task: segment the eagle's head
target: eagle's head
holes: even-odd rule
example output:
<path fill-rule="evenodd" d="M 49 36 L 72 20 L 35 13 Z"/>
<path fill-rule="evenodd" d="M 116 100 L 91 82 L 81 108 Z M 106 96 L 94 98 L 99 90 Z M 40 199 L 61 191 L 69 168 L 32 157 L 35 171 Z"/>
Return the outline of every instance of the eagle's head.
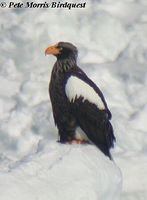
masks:
<path fill-rule="evenodd" d="M 76 60 L 78 53 L 78 51 L 76 47 L 72 44 L 68 42 L 60 42 L 55 45 L 51 46 L 49 46 L 45 51 L 45 55 L 50 54 L 51 54 L 57 57 L 57 60 L 62 59 L 70 58 L 71 57 L 75 59 Z"/>

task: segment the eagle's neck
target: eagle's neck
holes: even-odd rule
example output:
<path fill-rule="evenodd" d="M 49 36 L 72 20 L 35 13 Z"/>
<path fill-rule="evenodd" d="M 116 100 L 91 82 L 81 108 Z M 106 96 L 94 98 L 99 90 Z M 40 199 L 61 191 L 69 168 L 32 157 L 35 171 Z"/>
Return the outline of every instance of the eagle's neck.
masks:
<path fill-rule="evenodd" d="M 77 66 L 76 63 L 76 58 L 72 56 L 70 56 L 70 57 L 62 59 L 57 59 L 57 60 L 54 66 L 53 73 L 64 73 L 68 72 L 71 68 L 73 68 Z"/>

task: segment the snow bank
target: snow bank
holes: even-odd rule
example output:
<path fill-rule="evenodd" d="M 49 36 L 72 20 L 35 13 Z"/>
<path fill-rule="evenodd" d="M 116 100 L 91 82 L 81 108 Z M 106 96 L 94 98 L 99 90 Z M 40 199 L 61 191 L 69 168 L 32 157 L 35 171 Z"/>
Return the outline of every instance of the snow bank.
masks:
<path fill-rule="evenodd" d="M 146 177 L 147 171 L 147 158 L 146 154 L 141 153 L 137 152 L 126 152 L 119 154 L 115 155 L 115 161 L 120 168 L 123 176 L 123 189 L 121 197 L 121 200 L 143 200 L 147 199 L 146 189 L 147 187 L 147 181 Z"/>
<path fill-rule="evenodd" d="M 22 160 L 9 168 L 9 173 L 0 173 L 0 188 L 1 200 L 10 200 L 14 199 L 29 200 L 49 200 L 59 200 L 57 199 L 72 200 L 95 200 L 99 199 L 104 200 L 118 200 L 120 196 L 121 188 L 121 175 L 120 171 L 116 165 L 106 157 L 95 147 L 91 145 L 64 145 L 53 142 L 50 142 L 43 151 L 39 151 L 39 152 L 32 155 L 27 158 Z"/>
<path fill-rule="evenodd" d="M 123 182 L 123 191 L 121 197 L 122 200 L 143 200 L 147 199 L 147 161 L 146 157 L 147 153 L 147 127 L 146 122 L 147 114 L 147 94 L 146 90 L 147 86 L 147 44 L 146 40 L 147 30 L 147 1 L 145 0 L 104 0 L 99 1 L 95 0 L 88 0 L 85 9 L 75 9 L 71 10 L 57 9 L 52 10 L 46 9 L 1 9 L 0 18 L 0 47 L 1 51 L 0 58 L 0 169 L 0 189 L 4 199 L 16 199 L 12 197 L 32 199 L 35 198 L 35 194 L 45 199 L 49 193 L 53 195 L 53 199 L 58 196 L 56 185 L 51 183 L 50 179 L 59 182 L 63 180 L 61 174 L 65 173 L 64 166 L 68 170 L 67 159 L 71 164 L 73 160 L 81 166 L 80 170 L 81 178 L 86 177 L 89 181 L 86 188 L 85 182 L 82 182 L 87 193 L 95 198 L 100 194 L 113 191 L 117 197 L 115 189 L 120 191 L 118 180 L 118 170 L 110 162 L 105 160 L 93 147 L 82 147 L 81 149 L 76 147 L 64 147 L 62 152 L 61 146 L 55 145 L 49 142 L 57 139 L 57 130 L 54 124 L 51 107 L 48 95 L 48 84 L 52 68 L 56 58 L 44 57 L 44 50 L 49 44 L 53 44 L 59 41 L 68 41 L 73 43 L 79 48 L 79 55 L 78 64 L 88 75 L 100 87 L 103 92 L 113 116 L 112 121 L 115 132 L 117 142 L 112 156 L 122 172 Z M 56 168 L 56 164 L 53 168 L 60 178 L 56 180 L 50 174 L 49 166 L 53 165 L 59 159 L 61 175 Z M 112 174 L 117 178 L 112 182 L 117 188 L 110 187 L 111 191 L 107 189 L 111 179 L 110 169 L 101 172 L 100 167 L 105 167 L 105 163 L 112 170 Z M 63 157 L 64 152 L 69 151 L 69 156 L 63 158 L 64 162 L 60 162 L 59 157 Z M 44 143 L 40 147 L 40 141 L 46 141 L 49 147 L 46 151 Z M 101 180 L 101 173 L 105 178 L 101 185 L 101 192 L 98 187 Z M 81 168 L 87 172 L 86 176 L 83 175 Z M 75 197 L 76 193 L 71 192 L 71 196 Z M 75 158 L 76 153 L 82 157 Z M 78 171 L 75 165 L 71 167 L 75 167 L 74 171 Z M 70 189 L 65 182 L 66 185 L 69 193 Z M 71 180 L 66 177 L 67 183 Z M 92 180 L 95 185 L 92 189 Z M 36 153 L 39 146 L 40 151 Z M 73 179 L 77 177 L 74 173 Z M 73 183 L 75 189 L 78 187 Z M 8 194 L 8 187 L 11 192 Z M 90 163 L 86 159 L 91 159 Z M 93 166 L 88 165 L 93 162 Z M 92 172 L 92 166 L 95 173 Z M 59 191 L 59 195 L 63 195 Z"/>

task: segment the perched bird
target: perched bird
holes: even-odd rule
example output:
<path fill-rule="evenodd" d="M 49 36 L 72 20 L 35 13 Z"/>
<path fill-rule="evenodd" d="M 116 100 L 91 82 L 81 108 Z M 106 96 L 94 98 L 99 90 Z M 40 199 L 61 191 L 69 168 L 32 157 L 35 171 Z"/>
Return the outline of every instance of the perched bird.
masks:
<path fill-rule="evenodd" d="M 57 60 L 53 68 L 51 76 L 51 80 L 49 86 L 49 92 L 52 105 L 54 120 L 59 132 L 60 139 L 58 140 L 62 143 L 83 143 L 87 142 L 95 144 L 103 153 L 111 159 L 110 148 L 114 146 L 115 137 L 113 133 L 113 129 L 110 121 L 111 117 L 111 113 L 108 108 L 106 102 L 102 93 L 96 85 L 77 65 L 77 61 L 78 51 L 76 47 L 72 44 L 67 42 L 60 42 L 55 45 L 49 47 L 45 50 L 45 54 L 51 54 L 56 56 Z"/>

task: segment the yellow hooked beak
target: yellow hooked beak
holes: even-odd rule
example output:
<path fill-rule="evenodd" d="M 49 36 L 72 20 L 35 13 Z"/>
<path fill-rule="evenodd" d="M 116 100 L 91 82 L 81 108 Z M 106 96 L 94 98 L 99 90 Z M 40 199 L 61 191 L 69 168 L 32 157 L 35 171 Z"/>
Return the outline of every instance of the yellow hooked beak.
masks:
<path fill-rule="evenodd" d="M 60 52 L 61 54 L 60 49 L 57 48 L 57 45 L 52 46 L 48 47 L 45 51 L 45 55 L 49 54 L 56 55 L 60 54 Z"/>

